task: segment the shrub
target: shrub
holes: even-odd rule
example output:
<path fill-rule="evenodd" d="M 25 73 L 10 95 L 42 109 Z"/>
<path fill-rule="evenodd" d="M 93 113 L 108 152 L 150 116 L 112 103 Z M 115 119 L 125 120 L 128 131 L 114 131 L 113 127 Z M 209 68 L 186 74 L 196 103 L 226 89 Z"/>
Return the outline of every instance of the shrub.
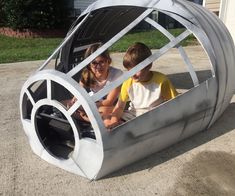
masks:
<path fill-rule="evenodd" d="M 5 21 L 5 16 L 3 8 L 4 6 L 4 0 L 0 0 L 0 27 L 4 25 Z"/>
<path fill-rule="evenodd" d="M 16 29 L 22 29 L 26 28 L 37 29 L 44 29 L 61 28 L 65 27 L 66 21 L 68 15 L 66 5 L 66 0 L 5 0 L 4 7 L 3 5 L 3 10 L 5 14 L 7 26 Z"/>

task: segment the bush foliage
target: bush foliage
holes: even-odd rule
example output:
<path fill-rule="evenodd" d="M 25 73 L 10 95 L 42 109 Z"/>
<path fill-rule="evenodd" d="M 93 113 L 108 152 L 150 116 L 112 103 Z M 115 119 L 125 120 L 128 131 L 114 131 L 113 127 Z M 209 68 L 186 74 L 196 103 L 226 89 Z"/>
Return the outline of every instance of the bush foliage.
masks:
<path fill-rule="evenodd" d="M 4 2 L 3 3 L 2 11 L 5 16 L 5 25 L 14 29 L 22 29 L 26 28 L 37 29 L 43 29 L 62 28 L 65 26 L 68 14 L 67 11 L 66 0 L 1 0 L 0 1 Z"/>
<path fill-rule="evenodd" d="M 4 0 L 0 0 L 0 27 L 4 25 L 5 19 L 5 15 L 3 9 L 4 4 Z"/>

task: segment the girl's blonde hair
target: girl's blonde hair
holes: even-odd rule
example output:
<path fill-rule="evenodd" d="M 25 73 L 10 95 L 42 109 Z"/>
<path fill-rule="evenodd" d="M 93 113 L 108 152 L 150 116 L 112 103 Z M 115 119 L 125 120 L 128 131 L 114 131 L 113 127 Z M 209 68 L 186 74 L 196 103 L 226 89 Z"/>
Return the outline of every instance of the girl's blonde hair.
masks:
<path fill-rule="evenodd" d="M 89 88 L 95 85 L 96 83 L 95 77 L 92 71 L 87 68 L 84 68 L 82 72 L 80 81 L 81 81 L 85 88 Z"/>
<path fill-rule="evenodd" d="M 90 65 L 87 65 L 87 67 L 83 69 L 81 76 L 80 82 L 81 81 L 83 83 L 86 88 L 88 88 L 95 85 L 96 83 L 95 77 L 90 67 Z M 86 58 L 96 51 L 96 50 L 102 46 L 102 44 L 101 43 L 97 43 L 92 45 L 88 48 L 87 49 L 85 53 L 84 58 Z M 105 51 L 98 56 L 100 56 L 106 59 L 110 65 L 111 61 L 112 61 L 108 50 Z"/>
<path fill-rule="evenodd" d="M 92 45 L 88 48 L 87 49 L 84 56 L 86 58 L 96 51 L 96 50 L 102 46 L 102 45 L 101 43 L 97 43 Z M 104 52 L 99 55 L 100 56 L 107 59 L 110 64 L 111 62 L 112 61 L 108 50 L 105 50 Z"/>

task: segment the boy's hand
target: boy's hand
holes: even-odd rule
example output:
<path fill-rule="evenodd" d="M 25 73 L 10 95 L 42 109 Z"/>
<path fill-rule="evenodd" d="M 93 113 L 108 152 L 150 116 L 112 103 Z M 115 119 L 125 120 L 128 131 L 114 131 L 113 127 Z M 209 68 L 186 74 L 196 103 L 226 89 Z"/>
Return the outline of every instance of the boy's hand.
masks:
<path fill-rule="evenodd" d="M 120 124 L 120 122 L 116 120 L 110 119 L 104 119 L 104 124 L 107 129 L 112 129 L 113 128 Z M 112 130 L 108 130 L 110 131 Z"/>
<path fill-rule="evenodd" d="M 123 113 L 124 107 L 125 109 L 126 102 L 123 102 L 119 100 L 118 101 L 114 108 L 110 117 L 108 118 L 103 118 L 105 127 L 109 129 L 111 129 L 115 127 L 121 123 L 121 121 L 120 120 Z"/>
<path fill-rule="evenodd" d="M 105 119 L 104 122 L 105 127 L 108 129 L 111 129 L 112 127 L 112 125 L 110 121 L 112 120 L 108 119 Z M 110 130 L 110 131 L 111 131 L 112 130 Z"/>
<path fill-rule="evenodd" d="M 104 124 L 107 129 L 110 129 L 112 128 L 111 117 L 110 115 L 104 115 L 102 116 Z M 110 131 L 111 131 L 112 130 L 110 130 Z"/>

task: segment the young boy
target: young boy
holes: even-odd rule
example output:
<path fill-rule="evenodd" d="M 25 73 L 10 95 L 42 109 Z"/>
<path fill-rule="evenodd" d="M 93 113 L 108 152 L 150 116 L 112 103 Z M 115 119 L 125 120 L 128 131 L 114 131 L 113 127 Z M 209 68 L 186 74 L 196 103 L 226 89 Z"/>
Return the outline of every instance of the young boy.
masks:
<path fill-rule="evenodd" d="M 119 124 L 120 124 L 120 119 L 128 120 L 140 115 L 148 111 L 167 100 L 174 98 L 178 94 L 170 81 L 163 73 L 150 71 L 152 64 L 150 64 L 123 83 L 120 94 L 119 99 L 112 112 L 111 117 L 104 119 L 104 123 L 107 128 L 112 128 Z M 129 47 L 123 59 L 123 64 L 126 69 L 129 70 L 147 58 L 152 54 L 150 49 L 146 45 L 142 43 L 135 43 L 134 45 Z M 127 101 L 130 101 L 130 105 L 127 112 L 124 113 L 124 111 Z"/>

